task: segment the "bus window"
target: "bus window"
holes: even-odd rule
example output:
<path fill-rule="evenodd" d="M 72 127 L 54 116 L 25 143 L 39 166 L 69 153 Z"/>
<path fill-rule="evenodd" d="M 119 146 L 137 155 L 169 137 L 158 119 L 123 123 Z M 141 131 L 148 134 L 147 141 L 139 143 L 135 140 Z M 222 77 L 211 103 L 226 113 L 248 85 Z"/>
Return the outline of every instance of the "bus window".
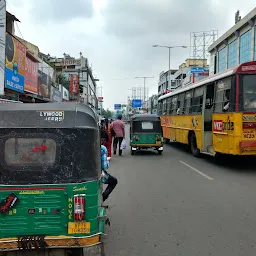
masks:
<path fill-rule="evenodd" d="M 213 107 L 214 93 L 214 83 L 210 84 L 207 85 L 206 98 L 205 109 L 211 109 Z"/>
<path fill-rule="evenodd" d="M 167 114 L 168 116 L 171 112 L 171 98 L 170 96 L 167 100 Z"/>
<path fill-rule="evenodd" d="M 178 95 L 177 107 L 177 111 L 176 114 L 179 115 L 184 114 L 183 110 L 184 106 L 184 99 L 185 93 L 182 93 Z"/>
<path fill-rule="evenodd" d="M 158 104 L 158 114 L 161 115 L 162 115 L 162 110 L 163 106 L 162 101 L 159 101 Z"/>
<path fill-rule="evenodd" d="M 177 102 L 177 96 L 172 98 L 171 110 L 171 114 L 176 114 Z"/>
<path fill-rule="evenodd" d="M 165 98 L 163 101 L 163 113 L 161 114 L 166 115 L 167 113 L 167 102 Z"/>
<path fill-rule="evenodd" d="M 231 77 L 229 77 L 218 81 L 216 85 L 216 92 L 214 108 L 214 112 L 216 113 L 225 112 L 229 112 L 230 110 L 230 97 L 231 81 Z"/>
<path fill-rule="evenodd" d="M 192 97 L 193 93 L 191 89 L 190 91 L 186 92 L 185 97 L 184 112 L 186 114 L 187 114 L 191 113 L 192 99 Z"/>
<path fill-rule="evenodd" d="M 243 75 L 242 77 L 243 95 L 243 102 L 244 110 L 255 110 L 256 108 L 256 88 L 255 83 L 256 79 L 256 75 Z"/>
<path fill-rule="evenodd" d="M 202 113 L 203 96 L 204 89 L 203 88 L 205 87 L 199 87 L 194 90 L 194 96 L 192 102 L 192 113 Z"/>

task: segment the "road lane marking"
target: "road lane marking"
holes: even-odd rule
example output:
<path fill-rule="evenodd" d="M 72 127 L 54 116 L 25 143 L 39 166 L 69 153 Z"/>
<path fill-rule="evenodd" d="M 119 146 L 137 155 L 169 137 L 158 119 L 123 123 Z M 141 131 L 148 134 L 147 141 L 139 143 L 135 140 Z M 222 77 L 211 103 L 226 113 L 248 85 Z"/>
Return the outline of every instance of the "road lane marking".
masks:
<path fill-rule="evenodd" d="M 180 164 L 181 163 L 186 166 L 188 167 L 197 173 L 209 180 L 213 180 L 215 179 L 211 177 L 198 170 L 192 166 L 180 160 Z"/>

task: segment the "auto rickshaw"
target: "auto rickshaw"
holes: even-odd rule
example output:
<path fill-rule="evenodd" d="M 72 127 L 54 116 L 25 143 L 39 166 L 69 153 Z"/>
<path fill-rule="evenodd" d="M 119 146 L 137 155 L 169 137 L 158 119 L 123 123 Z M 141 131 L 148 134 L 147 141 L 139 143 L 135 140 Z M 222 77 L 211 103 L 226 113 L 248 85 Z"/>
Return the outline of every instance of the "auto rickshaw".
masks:
<path fill-rule="evenodd" d="M 0 256 L 19 255 L 30 252 L 34 255 L 79 255 L 102 255 L 103 251 L 102 235 L 104 234 L 104 227 L 106 219 L 106 209 L 102 206 L 102 184 L 100 180 L 101 169 L 100 154 L 100 134 L 96 116 L 92 109 L 82 104 L 76 103 L 47 103 L 43 104 L 2 104 L 0 108 L 0 142 L 1 146 L 0 159 Z"/>
<path fill-rule="evenodd" d="M 147 149 L 152 148 L 156 150 L 157 150 L 158 154 L 161 155 L 163 151 L 163 146 L 162 129 L 160 119 L 160 117 L 156 115 L 150 114 L 139 114 L 131 117 L 130 136 L 130 138 L 131 154 L 134 155 L 136 151 L 143 149 Z"/>

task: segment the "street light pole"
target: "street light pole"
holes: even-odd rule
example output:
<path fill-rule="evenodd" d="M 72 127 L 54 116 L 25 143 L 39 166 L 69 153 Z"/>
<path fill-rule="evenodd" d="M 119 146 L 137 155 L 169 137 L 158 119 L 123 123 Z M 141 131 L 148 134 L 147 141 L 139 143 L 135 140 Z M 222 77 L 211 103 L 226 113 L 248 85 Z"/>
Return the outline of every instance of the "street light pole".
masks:
<path fill-rule="evenodd" d="M 168 86 L 170 89 L 169 85 L 170 79 L 170 58 L 171 54 L 170 56 L 171 50 L 173 48 L 187 48 L 187 46 L 169 46 L 157 45 L 153 45 L 153 47 L 155 47 L 168 48 L 169 52 L 169 64 L 167 74 L 168 80 L 169 82 L 168 81 Z"/>

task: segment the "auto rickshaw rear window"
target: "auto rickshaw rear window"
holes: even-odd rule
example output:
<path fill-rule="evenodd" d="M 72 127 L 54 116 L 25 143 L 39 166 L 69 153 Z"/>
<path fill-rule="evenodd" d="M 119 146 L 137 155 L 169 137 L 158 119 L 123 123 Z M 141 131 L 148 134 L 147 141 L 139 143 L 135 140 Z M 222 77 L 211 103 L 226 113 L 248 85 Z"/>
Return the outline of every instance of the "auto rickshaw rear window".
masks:
<path fill-rule="evenodd" d="M 47 138 L 30 138 L 32 137 L 24 138 L 18 138 L 12 137 L 14 138 L 9 138 L 5 141 L 4 152 L 4 160 L 7 165 L 25 166 L 46 165 L 54 165 L 56 158 L 56 150 L 57 148 L 55 140 Z"/>
<path fill-rule="evenodd" d="M 154 127 L 152 122 L 143 122 L 141 123 L 142 129 L 143 130 L 153 130 Z"/>

